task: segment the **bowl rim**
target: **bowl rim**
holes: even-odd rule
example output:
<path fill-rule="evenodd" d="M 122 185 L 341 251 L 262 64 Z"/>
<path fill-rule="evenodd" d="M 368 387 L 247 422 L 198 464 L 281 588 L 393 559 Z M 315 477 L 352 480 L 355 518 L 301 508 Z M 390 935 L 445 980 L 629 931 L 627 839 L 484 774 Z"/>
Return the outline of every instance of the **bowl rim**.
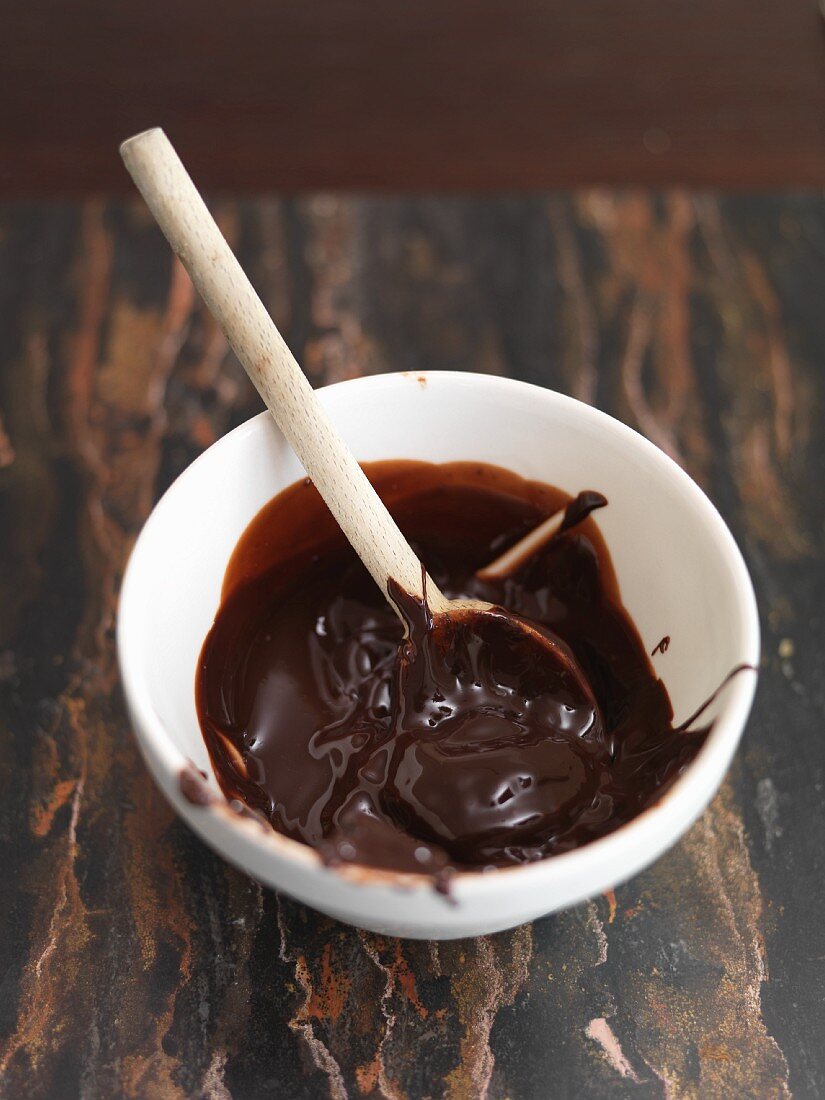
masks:
<path fill-rule="evenodd" d="M 643 812 L 610 833 L 570 851 L 525 864 L 487 869 L 457 870 L 451 877 L 451 891 L 468 900 L 488 895 L 503 875 L 517 875 L 522 888 L 575 870 L 579 879 L 621 855 L 652 830 L 669 834 L 668 821 L 688 821 L 676 834 L 678 838 L 715 795 L 741 736 L 755 695 L 760 659 L 760 626 L 755 594 L 745 562 L 729 528 L 709 498 L 677 462 L 639 432 L 609 414 L 568 395 L 521 380 L 472 372 L 422 370 L 384 373 L 343 380 L 317 390 L 322 398 L 341 389 L 378 389 L 407 384 L 485 387 L 492 391 L 509 391 L 566 409 L 589 424 L 608 431 L 663 468 L 703 515 L 720 552 L 725 556 L 732 575 L 743 650 L 736 663 L 752 666 L 726 683 L 721 707 L 708 737 L 696 757 L 665 793 Z M 131 656 L 134 622 L 141 622 L 136 610 L 141 598 L 135 584 L 143 547 L 148 544 L 167 507 L 205 460 L 271 420 L 265 409 L 223 435 L 192 461 L 168 487 L 155 504 L 133 545 L 123 577 L 118 600 L 117 649 L 121 678 L 135 738 L 152 774 L 179 814 L 183 808 L 169 793 L 192 762 L 174 743 L 152 705 L 141 662 Z M 334 875 L 356 884 L 432 890 L 431 874 L 395 871 L 354 863 L 327 865 L 316 849 L 277 832 L 249 816 L 236 813 L 222 796 L 215 795 L 205 806 L 187 806 L 184 820 L 197 829 L 189 814 L 209 815 L 221 835 L 218 847 L 223 854 L 240 840 L 295 864 Z M 242 854 L 227 857 L 244 867 Z M 662 845 L 654 844 L 651 859 L 658 855 Z M 168 782 L 160 782 L 159 771 Z"/>

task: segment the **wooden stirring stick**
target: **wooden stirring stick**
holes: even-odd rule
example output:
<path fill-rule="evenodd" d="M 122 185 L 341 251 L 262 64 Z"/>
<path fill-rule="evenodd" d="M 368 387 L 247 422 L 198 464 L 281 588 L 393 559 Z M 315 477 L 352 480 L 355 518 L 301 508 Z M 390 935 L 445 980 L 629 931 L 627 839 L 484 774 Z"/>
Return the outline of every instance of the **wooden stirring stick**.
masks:
<path fill-rule="evenodd" d="M 487 565 L 477 570 L 475 576 L 482 581 L 495 581 L 507 577 L 526 561 L 559 531 L 564 521 L 565 511 L 561 509 L 546 519 L 511 547 Z"/>
<path fill-rule="evenodd" d="M 575 526 L 584 520 L 594 511 L 607 505 L 607 498 L 597 491 L 584 489 L 563 508 L 554 513 L 498 557 L 487 565 L 477 570 L 475 576 L 482 581 L 496 581 L 509 576 L 518 569 L 542 547 L 558 534 Z"/>
<path fill-rule="evenodd" d="M 426 582 L 426 601 L 434 615 L 447 609 L 449 603 L 431 579 L 423 573 L 421 563 L 331 421 L 222 234 L 165 133 L 157 127 L 126 140 L 119 149 L 126 166 L 151 211 L 277 423 L 356 552 L 389 600 L 388 581 L 392 577 L 405 591 L 421 602 Z"/>
<path fill-rule="evenodd" d="M 591 692 L 571 653 L 556 639 L 506 611 L 479 600 L 447 600 L 430 578 L 353 455 L 341 438 L 221 233 L 163 130 L 154 128 L 130 138 L 121 145 L 122 158 L 149 207 L 269 409 L 343 531 L 407 629 L 405 617 L 392 594 L 394 584 L 430 612 L 432 627 L 438 630 L 476 615 L 504 636 L 504 644 L 510 648 L 518 638 L 542 649 L 544 655 L 579 685 L 581 698 L 592 699 Z"/>

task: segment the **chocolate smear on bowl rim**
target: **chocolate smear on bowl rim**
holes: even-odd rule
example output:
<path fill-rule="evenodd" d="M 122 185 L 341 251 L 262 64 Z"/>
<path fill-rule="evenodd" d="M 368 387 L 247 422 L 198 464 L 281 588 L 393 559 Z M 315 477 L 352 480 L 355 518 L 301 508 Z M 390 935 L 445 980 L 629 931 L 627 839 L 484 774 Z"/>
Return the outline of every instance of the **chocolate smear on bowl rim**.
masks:
<path fill-rule="evenodd" d="M 208 786 L 206 773 L 189 763 L 181 768 L 178 777 L 178 782 L 180 793 L 190 804 L 203 807 L 211 804 L 215 800 L 215 795 Z"/>

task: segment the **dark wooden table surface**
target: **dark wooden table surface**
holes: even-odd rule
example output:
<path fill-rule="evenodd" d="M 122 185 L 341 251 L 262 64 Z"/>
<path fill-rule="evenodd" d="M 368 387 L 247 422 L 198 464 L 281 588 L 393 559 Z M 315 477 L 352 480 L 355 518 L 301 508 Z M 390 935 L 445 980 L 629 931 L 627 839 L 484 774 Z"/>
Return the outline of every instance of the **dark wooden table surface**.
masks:
<path fill-rule="evenodd" d="M 217 0 L 141 0 L 140 4 L 107 0 L 1 0 L 0 195 L 29 196 L 116 189 L 131 195 L 131 185 L 113 150 L 128 135 L 156 124 L 166 128 L 201 187 L 258 190 L 334 188 L 524 190 L 597 183 L 742 187 L 825 186 L 825 25 L 818 0 L 402 0 L 238 0 L 229 7 Z"/>
<path fill-rule="evenodd" d="M 136 205 L 8 205 L 0 216 L 0 1064 L 3 1097 L 511 1097 L 816 1097 L 825 1094 L 825 719 L 823 358 L 825 354 L 825 201 L 812 197 L 730 198 L 680 191 L 655 194 L 593 191 L 516 199 L 271 199 L 218 204 L 219 218 L 316 385 L 370 371 L 465 367 L 507 374 L 572 393 L 634 424 L 684 464 L 720 507 L 746 554 L 758 590 L 764 635 L 763 672 L 755 710 L 728 783 L 684 841 L 642 876 L 577 908 L 497 936 L 444 944 L 393 941 L 344 927 L 257 886 L 219 860 L 171 815 L 139 759 L 123 710 L 113 644 L 118 585 L 132 541 L 160 492 L 205 446 L 258 409 L 258 401 L 145 213 Z"/>

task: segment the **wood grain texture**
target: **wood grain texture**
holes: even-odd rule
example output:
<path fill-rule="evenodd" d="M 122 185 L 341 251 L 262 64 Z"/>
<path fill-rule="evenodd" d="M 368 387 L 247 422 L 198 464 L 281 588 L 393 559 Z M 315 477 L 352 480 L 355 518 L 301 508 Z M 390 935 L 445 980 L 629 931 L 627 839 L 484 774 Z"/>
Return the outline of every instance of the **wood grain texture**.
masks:
<path fill-rule="evenodd" d="M 822 354 L 825 347 L 825 202 L 809 197 L 722 198 L 706 193 L 592 191 L 517 199 L 350 200 L 325 196 L 218 203 L 216 216 L 315 384 L 387 369 L 471 368 L 513 375 L 584 397 L 643 430 L 685 465 L 717 502 L 743 548 L 759 591 L 765 662 L 755 711 L 728 783 L 684 841 L 646 873 L 585 905 L 502 935 L 446 944 L 404 943 L 349 929 L 260 888 L 216 858 L 172 816 L 139 760 L 125 717 L 114 659 L 113 630 L 119 581 L 129 548 L 158 494 L 205 446 L 258 409 L 258 398 L 140 205 L 7 205 L 0 215 L 0 830 L 4 883 L 0 898 L 0 1094 L 4 1097 L 450 1097 L 816 1097 L 825 1092 L 825 931 L 819 916 L 825 897 L 823 537 L 825 522 Z"/>
<path fill-rule="evenodd" d="M 0 126 L 0 192 L 9 195 L 80 193 L 116 189 L 129 194 L 129 182 L 114 154 L 120 140 L 149 126 L 164 126 L 202 187 L 293 190 L 327 188 L 531 190 L 577 184 L 694 184 L 745 187 L 825 184 L 825 37 L 817 0 L 695 0 L 673 4 L 653 0 L 420 0 L 414 5 L 401 0 L 246 0 L 229 8 L 207 0 L 144 0 L 139 4 L 112 4 L 101 0 L 30 0 L 5 5 L 2 36 L 3 110 Z"/>

